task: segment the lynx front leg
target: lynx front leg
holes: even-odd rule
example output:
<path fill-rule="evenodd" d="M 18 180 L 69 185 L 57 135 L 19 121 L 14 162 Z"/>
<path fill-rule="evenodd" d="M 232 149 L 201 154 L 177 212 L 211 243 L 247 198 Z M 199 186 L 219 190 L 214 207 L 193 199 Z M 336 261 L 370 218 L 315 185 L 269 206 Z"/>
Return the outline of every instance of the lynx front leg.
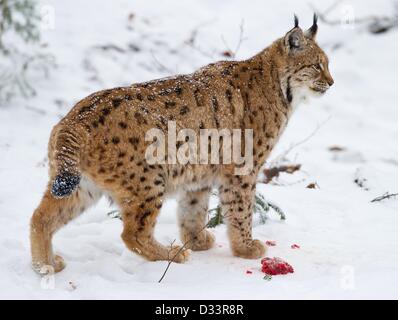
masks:
<path fill-rule="evenodd" d="M 252 240 L 252 215 L 255 193 L 255 179 L 241 176 L 233 176 L 228 179 L 228 183 L 219 189 L 222 210 L 223 214 L 227 221 L 228 233 L 232 250 L 234 255 L 237 256 L 250 259 L 254 259 L 262 257 L 265 253 L 265 246 L 258 240 Z"/>
<path fill-rule="evenodd" d="M 210 249 L 214 243 L 214 236 L 205 228 L 208 220 L 208 205 L 210 189 L 206 188 L 206 189 L 197 191 L 185 192 L 181 195 L 178 204 L 178 215 L 181 239 L 186 245 L 186 247 L 195 251 L 206 250 Z"/>

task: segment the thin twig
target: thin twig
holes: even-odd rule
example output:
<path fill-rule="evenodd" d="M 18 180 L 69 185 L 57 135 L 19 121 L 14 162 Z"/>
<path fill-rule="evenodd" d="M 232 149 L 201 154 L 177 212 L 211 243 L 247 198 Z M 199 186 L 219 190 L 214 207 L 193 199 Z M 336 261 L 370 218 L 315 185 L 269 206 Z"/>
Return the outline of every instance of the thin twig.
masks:
<path fill-rule="evenodd" d="M 231 59 L 235 59 L 238 52 L 241 46 L 242 42 L 246 40 L 246 39 L 244 36 L 244 20 L 242 20 L 240 24 L 240 31 L 238 40 L 235 50 L 231 50 L 226 41 L 224 37 L 225 36 L 221 36 L 221 39 L 228 52 L 232 53 L 231 54 Z"/>
<path fill-rule="evenodd" d="M 194 44 L 187 43 L 187 45 L 201 54 L 206 57 L 212 59 L 214 59 L 214 55 L 213 53 L 209 53 L 205 51 L 198 46 L 197 46 Z"/>
<path fill-rule="evenodd" d="M 211 19 L 213 20 L 206 21 L 200 24 L 192 30 L 188 39 L 184 41 L 183 45 L 186 45 L 195 50 L 204 56 L 211 59 L 214 59 L 214 54 L 210 53 L 207 52 L 203 50 L 198 46 L 196 44 L 197 35 L 198 35 L 200 28 L 201 28 L 214 22 L 215 20 L 216 19 Z"/>
<path fill-rule="evenodd" d="M 331 118 L 331 116 L 329 116 L 329 117 L 319 124 L 316 127 L 308 136 L 301 140 L 295 143 L 291 144 L 289 148 L 287 149 L 273 160 L 269 163 L 268 167 L 272 167 L 274 166 L 282 160 L 285 159 L 288 154 L 295 148 L 305 143 L 313 137 Z"/>
<path fill-rule="evenodd" d="M 150 52 L 151 56 L 155 63 L 158 67 L 159 71 L 163 72 L 167 72 L 167 73 L 171 74 L 175 73 L 170 69 L 168 68 L 159 61 L 156 57 L 153 51 L 154 50 L 150 50 Z"/>
<path fill-rule="evenodd" d="M 185 250 L 186 250 L 186 246 L 192 241 L 193 241 L 195 237 L 207 228 L 209 224 L 209 221 L 196 235 L 185 242 L 181 247 L 175 254 L 171 259 L 168 259 L 168 263 L 161 277 L 158 282 L 159 283 L 163 280 L 170 267 L 173 262 L 175 262 L 175 258 L 182 252 Z M 175 241 L 174 239 L 173 244 Z"/>
<path fill-rule="evenodd" d="M 236 47 L 234 52 L 233 53 L 233 57 L 235 60 L 236 55 L 238 52 L 241 46 L 241 45 L 247 38 L 244 37 L 244 22 L 243 18 L 240 25 L 240 29 L 239 40 Z"/>

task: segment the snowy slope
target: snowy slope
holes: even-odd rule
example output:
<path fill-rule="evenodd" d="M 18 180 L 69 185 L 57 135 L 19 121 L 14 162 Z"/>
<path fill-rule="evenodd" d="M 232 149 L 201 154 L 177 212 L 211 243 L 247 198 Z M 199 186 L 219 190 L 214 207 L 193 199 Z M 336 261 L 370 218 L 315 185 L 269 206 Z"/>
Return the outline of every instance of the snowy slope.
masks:
<path fill-rule="evenodd" d="M 39 95 L 31 99 L 14 101 L 0 110 L 0 298 L 69 299 L 121 298 L 132 299 L 212 298 L 261 299 L 294 298 L 398 298 L 398 198 L 375 203 L 369 201 L 386 192 L 398 192 L 398 135 L 396 97 L 396 52 L 398 40 L 398 29 L 379 35 L 370 35 L 358 26 L 353 28 L 320 24 L 319 42 L 329 54 L 335 85 L 323 98 L 302 106 L 296 112 L 270 160 L 275 159 L 292 145 L 304 140 L 286 155 L 289 160 L 302 165 L 301 171 L 292 175 L 282 175 L 277 184 L 259 184 L 258 189 L 268 199 L 278 204 L 286 213 L 288 219 L 282 223 L 275 214 L 263 225 L 255 226 L 254 236 L 264 241 L 275 240 L 278 246 L 269 248 L 268 255 L 282 257 L 293 265 L 296 273 L 266 281 L 262 279 L 259 260 L 247 260 L 231 257 L 224 225 L 213 229 L 217 239 L 216 247 L 207 252 L 192 253 L 190 261 L 182 265 L 173 264 L 162 284 L 157 282 L 166 266 L 166 262 L 148 262 L 129 252 L 120 239 L 121 222 L 106 215 L 112 209 L 103 201 L 59 232 L 54 238 L 54 247 L 66 260 L 67 268 L 52 279 L 54 286 L 46 286 L 31 269 L 28 236 L 30 216 L 37 205 L 47 182 L 46 148 L 51 128 L 78 100 L 96 90 L 178 73 L 190 72 L 207 63 L 225 58 L 220 54 L 228 48 L 235 49 L 239 41 L 242 20 L 244 35 L 236 58 L 245 58 L 253 55 L 292 27 L 292 12 L 300 16 L 302 25 L 310 25 L 312 13 L 307 1 L 284 1 L 234 0 L 137 1 L 71 0 L 67 1 L 41 1 L 55 9 L 55 29 L 43 31 L 43 40 L 56 58 L 57 65 L 48 78 L 34 80 Z M 174 200 L 170 200 L 162 210 L 157 229 L 157 236 L 163 243 L 170 243 L 178 236 Z M 373 14 L 392 14 L 392 1 L 357 1 L 346 1 L 357 17 Z M 327 8 L 331 1 L 317 1 L 318 8 Z M 305 188 L 311 182 L 317 182 L 318 189 Z M 330 146 L 343 147 L 342 151 L 329 151 Z M 289 247 L 295 242 L 302 248 L 294 250 Z M 363 188 L 353 182 L 363 181 Z M 339 9 L 331 17 L 339 17 Z"/>

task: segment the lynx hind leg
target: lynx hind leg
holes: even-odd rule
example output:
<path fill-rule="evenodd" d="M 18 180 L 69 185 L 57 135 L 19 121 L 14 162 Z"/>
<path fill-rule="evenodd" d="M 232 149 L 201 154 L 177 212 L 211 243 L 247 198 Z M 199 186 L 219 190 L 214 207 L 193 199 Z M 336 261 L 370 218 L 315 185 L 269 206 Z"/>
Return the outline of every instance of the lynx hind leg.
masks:
<path fill-rule="evenodd" d="M 215 239 L 212 233 L 205 229 L 208 221 L 208 206 L 210 191 L 207 187 L 205 190 L 183 192 L 180 197 L 178 204 L 178 209 L 177 211 L 180 229 L 181 240 L 186 244 L 186 247 L 195 251 L 208 250 L 214 245 Z"/>
<path fill-rule="evenodd" d="M 54 255 L 52 245 L 52 238 L 55 232 L 74 218 L 78 216 L 90 206 L 94 204 L 100 197 L 102 193 L 92 183 L 83 178 L 78 188 L 73 194 L 68 197 L 59 199 L 54 197 L 51 193 L 50 187 L 48 187 L 38 207 L 33 214 L 30 225 L 30 235 L 32 262 L 33 269 L 40 274 L 44 274 L 61 271 L 65 266 L 63 259 L 59 255 Z"/>
<path fill-rule="evenodd" d="M 156 240 L 154 236 L 154 229 L 156 224 L 156 220 L 161 208 L 164 192 L 162 188 L 152 187 L 151 191 L 147 193 L 142 193 L 138 196 L 133 196 L 132 193 L 138 193 L 136 190 L 131 193 L 127 193 L 122 197 L 118 197 L 118 203 L 122 210 L 123 227 L 122 238 L 128 248 L 138 254 L 150 261 L 156 261 L 163 260 L 181 263 L 185 262 L 189 256 L 189 252 L 184 248 L 171 244 L 168 246 L 163 245 Z M 146 186 L 141 186 L 145 189 Z"/>

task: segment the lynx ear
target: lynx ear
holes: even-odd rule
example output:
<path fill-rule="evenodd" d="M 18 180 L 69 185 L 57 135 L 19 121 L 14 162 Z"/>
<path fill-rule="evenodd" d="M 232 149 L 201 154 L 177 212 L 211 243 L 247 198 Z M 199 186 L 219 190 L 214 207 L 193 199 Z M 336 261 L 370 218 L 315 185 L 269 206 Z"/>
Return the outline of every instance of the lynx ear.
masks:
<path fill-rule="evenodd" d="M 318 21 L 318 17 L 314 12 L 313 21 L 313 25 L 304 33 L 307 38 L 315 40 L 316 35 L 318 30 L 317 19 Z"/>
<path fill-rule="evenodd" d="M 295 27 L 287 33 L 284 38 L 285 47 L 286 47 L 288 51 L 300 50 L 306 43 L 305 37 L 303 32 L 300 28 L 299 26 L 299 22 L 297 17 L 295 14 L 294 19 Z"/>

